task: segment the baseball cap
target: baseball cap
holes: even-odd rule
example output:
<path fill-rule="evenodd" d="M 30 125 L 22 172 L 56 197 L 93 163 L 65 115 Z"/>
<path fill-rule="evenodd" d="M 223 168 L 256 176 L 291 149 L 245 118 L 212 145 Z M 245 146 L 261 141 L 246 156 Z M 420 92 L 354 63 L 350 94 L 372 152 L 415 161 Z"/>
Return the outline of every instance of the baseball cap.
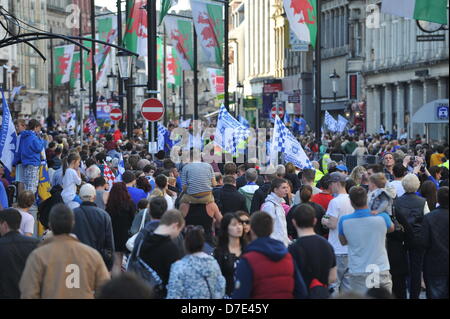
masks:
<path fill-rule="evenodd" d="M 343 171 L 348 172 L 348 168 L 344 165 L 340 165 L 336 166 L 336 169 L 340 171 Z"/>
<path fill-rule="evenodd" d="M 344 174 L 338 172 L 334 172 L 330 174 L 329 178 L 329 182 L 345 182 L 347 178 Z"/>
<path fill-rule="evenodd" d="M 92 198 L 94 198 L 96 195 L 96 191 L 94 186 L 90 184 L 84 184 L 80 189 L 79 195 L 81 199 Z"/>

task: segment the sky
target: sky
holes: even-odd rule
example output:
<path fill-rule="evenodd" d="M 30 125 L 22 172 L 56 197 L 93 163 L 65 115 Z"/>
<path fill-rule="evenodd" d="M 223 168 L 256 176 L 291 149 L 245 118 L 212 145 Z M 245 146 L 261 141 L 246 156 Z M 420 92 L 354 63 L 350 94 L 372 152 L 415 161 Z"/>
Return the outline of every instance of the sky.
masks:
<path fill-rule="evenodd" d="M 95 0 L 96 5 L 104 7 L 105 6 L 110 10 L 114 12 L 116 12 L 116 1 L 112 0 Z M 178 0 L 178 3 L 174 9 L 176 11 L 188 9 L 190 8 L 189 0 Z M 157 1 L 157 7 L 158 9 L 160 5 L 160 1 Z"/>

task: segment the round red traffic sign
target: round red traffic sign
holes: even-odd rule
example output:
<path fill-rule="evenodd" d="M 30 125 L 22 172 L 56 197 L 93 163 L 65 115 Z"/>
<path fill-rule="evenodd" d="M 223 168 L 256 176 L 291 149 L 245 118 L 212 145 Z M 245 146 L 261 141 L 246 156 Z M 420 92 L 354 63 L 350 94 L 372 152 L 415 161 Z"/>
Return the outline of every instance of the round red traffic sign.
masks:
<path fill-rule="evenodd" d="M 150 99 L 145 100 L 141 108 L 141 112 L 144 118 L 148 121 L 154 122 L 158 121 L 163 117 L 164 113 L 164 109 L 163 105 L 158 99 L 154 98 L 150 98 Z"/>
<path fill-rule="evenodd" d="M 122 119 L 122 112 L 119 108 L 115 108 L 111 110 L 110 114 L 110 118 L 114 121 L 118 121 Z"/>
<path fill-rule="evenodd" d="M 278 109 L 278 116 L 281 118 L 285 117 L 284 116 L 284 111 L 283 107 L 279 106 Z M 277 107 L 273 106 L 275 107 L 272 107 L 271 111 L 271 115 L 274 120 L 277 114 Z"/>

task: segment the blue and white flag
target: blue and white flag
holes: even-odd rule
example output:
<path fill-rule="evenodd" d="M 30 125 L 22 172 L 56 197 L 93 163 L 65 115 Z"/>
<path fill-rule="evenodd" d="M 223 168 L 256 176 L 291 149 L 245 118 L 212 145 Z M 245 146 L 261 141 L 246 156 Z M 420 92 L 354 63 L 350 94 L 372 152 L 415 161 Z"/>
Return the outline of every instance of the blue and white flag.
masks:
<path fill-rule="evenodd" d="M 189 120 L 182 121 L 179 125 L 179 127 L 184 128 L 189 128 L 189 127 L 191 123 L 191 119 L 187 119 Z"/>
<path fill-rule="evenodd" d="M 162 124 L 158 123 L 157 125 L 158 135 L 157 137 L 158 141 L 158 151 L 164 150 L 165 140 L 165 135 L 166 135 L 168 131 L 166 127 Z"/>
<path fill-rule="evenodd" d="M 94 135 L 97 127 L 97 123 L 95 119 L 95 118 L 91 112 L 88 118 L 85 122 L 85 125 L 88 129 L 91 134 Z"/>
<path fill-rule="evenodd" d="M 348 123 L 348 120 L 342 116 L 340 114 L 338 117 L 338 122 L 337 124 L 338 128 L 338 132 L 340 133 L 344 132 L 345 129 Z"/>
<path fill-rule="evenodd" d="M 278 154 L 279 152 L 283 153 L 284 160 L 291 163 L 295 166 L 301 169 L 314 169 L 313 165 L 307 156 L 299 141 L 295 138 L 288 128 L 284 125 L 283 121 L 276 115 L 274 130 L 271 145 L 271 164 L 276 165 L 278 158 Z"/>
<path fill-rule="evenodd" d="M 338 122 L 330 115 L 328 111 L 326 111 L 325 114 L 325 126 L 329 131 L 333 132 L 337 132 L 338 130 Z"/>
<path fill-rule="evenodd" d="M 10 102 L 12 102 L 13 101 L 15 96 L 19 94 L 20 94 L 20 92 L 23 86 L 16 86 L 18 87 L 14 87 L 11 93 L 10 98 Z"/>
<path fill-rule="evenodd" d="M 248 139 L 250 132 L 248 128 L 247 128 L 234 118 L 227 110 L 223 104 L 220 108 L 215 135 L 214 142 L 223 148 L 227 152 L 234 154 L 236 154 L 237 146 L 242 142 Z"/>
<path fill-rule="evenodd" d="M 3 164 L 6 169 L 10 172 L 12 171 L 12 165 L 16 148 L 17 138 L 17 134 L 15 128 L 3 90 L 1 90 L 2 96 L 2 106 L 3 110 L 2 119 L 2 126 L 0 132 L 0 153 L 1 155 L 0 160 Z"/>
<path fill-rule="evenodd" d="M 244 127 L 249 128 L 250 128 L 250 125 L 248 121 L 243 116 L 239 115 L 239 121 Z"/>

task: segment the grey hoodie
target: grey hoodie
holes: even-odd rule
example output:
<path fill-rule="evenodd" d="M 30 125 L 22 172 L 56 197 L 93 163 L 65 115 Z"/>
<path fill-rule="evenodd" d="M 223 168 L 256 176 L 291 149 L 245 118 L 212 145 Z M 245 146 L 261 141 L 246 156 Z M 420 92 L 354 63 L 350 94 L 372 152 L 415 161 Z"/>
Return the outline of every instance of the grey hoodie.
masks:
<path fill-rule="evenodd" d="M 378 213 L 385 212 L 390 216 L 392 216 L 392 209 L 393 201 L 396 196 L 396 192 L 395 188 L 388 187 L 386 188 L 379 188 L 375 190 L 369 194 L 369 200 L 368 204 L 369 208 L 373 211 L 377 211 Z"/>

